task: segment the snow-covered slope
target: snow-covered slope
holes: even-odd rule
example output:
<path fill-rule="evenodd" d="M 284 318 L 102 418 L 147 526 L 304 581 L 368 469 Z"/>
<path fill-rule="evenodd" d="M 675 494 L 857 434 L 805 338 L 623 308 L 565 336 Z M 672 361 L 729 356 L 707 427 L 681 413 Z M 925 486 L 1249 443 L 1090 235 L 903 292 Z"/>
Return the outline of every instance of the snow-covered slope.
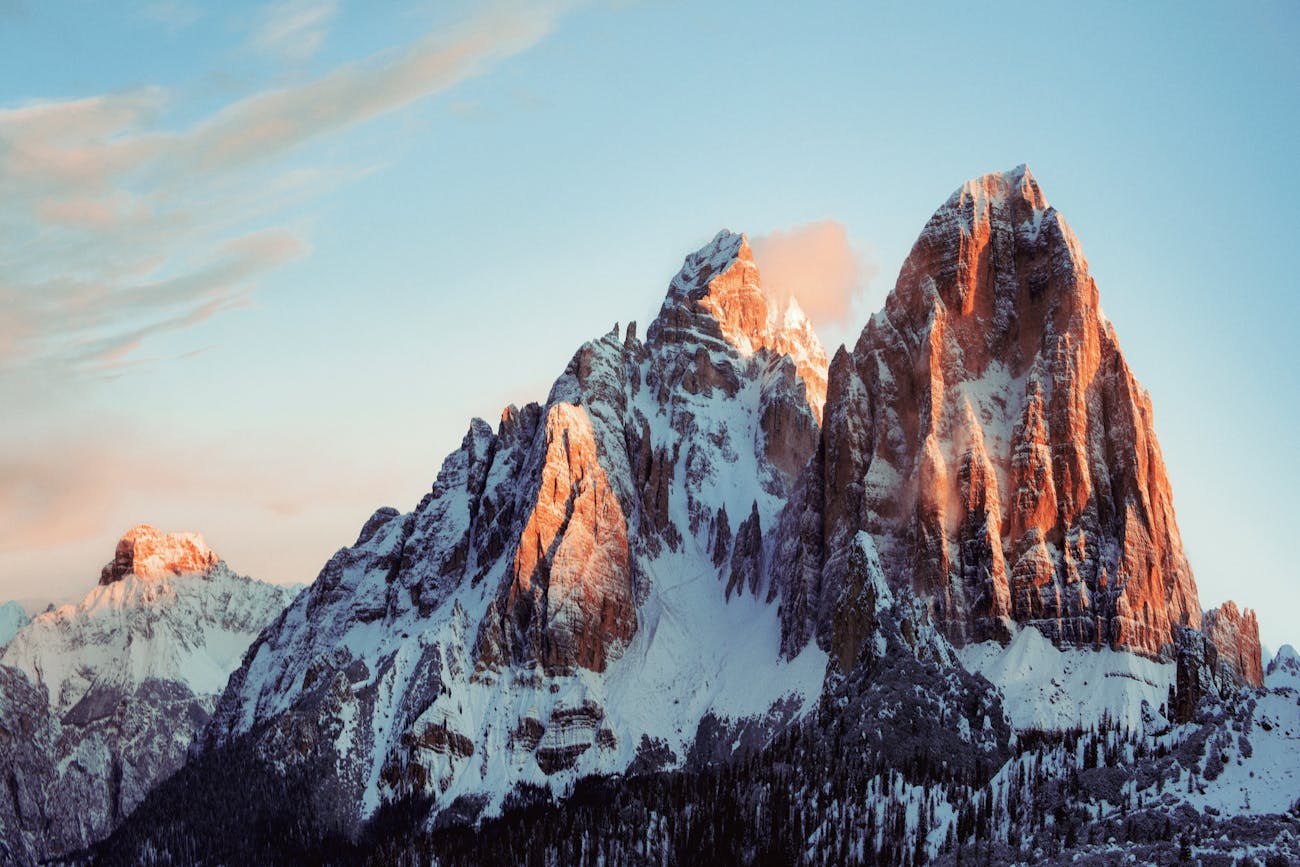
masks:
<path fill-rule="evenodd" d="M 219 694 L 250 642 L 292 598 L 295 590 L 236 575 L 222 562 L 205 572 L 158 579 L 129 575 L 112 584 L 96 586 L 83 600 L 35 617 L 6 647 L 0 662 L 18 668 L 47 689 L 52 707 L 61 716 L 80 701 L 94 688 L 137 689 L 151 679 L 183 682 L 197 694 Z"/>
<path fill-rule="evenodd" d="M 28 623 L 29 619 L 21 604 L 15 601 L 10 601 L 0 607 L 0 648 L 7 644 L 22 627 Z"/>
<path fill-rule="evenodd" d="M 268 584 L 235 574 L 193 534 L 165 536 L 143 525 L 125 535 L 99 584 L 79 602 L 39 615 L 19 631 L 0 654 L 0 664 L 23 676 L 46 697 L 54 776 L 40 805 L 49 823 L 42 842 L 44 855 L 67 851 L 101 838 L 129 813 L 153 784 L 180 766 L 193 739 L 208 719 L 217 697 L 251 641 L 290 601 L 297 590 Z M 132 570 L 131 550 L 148 551 L 139 559 L 141 575 Z M 0 743 L 0 764 L 11 760 Z M 184 542 L 180 547 L 167 547 L 173 539 Z M 197 563 L 203 571 L 184 571 Z"/>
<path fill-rule="evenodd" d="M 441 808 L 463 795 L 493 811 L 517 782 L 533 782 L 560 791 L 585 774 L 684 763 L 703 718 L 774 717 L 771 725 L 807 710 L 820 693 L 825 657 L 817 647 L 786 663 L 780 659 L 778 606 L 760 578 L 764 536 L 816 442 L 826 358 L 798 306 L 772 303 L 760 284 L 745 237 L 724 232 L 685 261 L 644 341 L 618 329 L 580 348 L 543 405 L 507 408 L 496 431 L 475 419 L 460 448 L 446 459 L 430 494 L 408 515 L 381 509 L 252 649 L 246 665 L 232 678 L 208 735 L 211 748 L 250 734 L 272 755 L 286 755 L 331 775 L 343 824 L 355 823 L 386 801 L 411 793 L 432 796 Z"/>
<path fill-rule="evenodd" d="M 1102 648 L 1095 650 L 1056 647 L 1033 626 L 1020 627 L 1006 647 L 994 641 L 968 645 L 957 652 L 964 666 L 985 676 L 1002 691 L 1004 708 L 1016 729 L 1058 730 L 1094 727 L 1104 719 L 1136 730 L 1165 704 L 1176 675 L 1174 662 L 1160 662 L 1128 652 Z"/>

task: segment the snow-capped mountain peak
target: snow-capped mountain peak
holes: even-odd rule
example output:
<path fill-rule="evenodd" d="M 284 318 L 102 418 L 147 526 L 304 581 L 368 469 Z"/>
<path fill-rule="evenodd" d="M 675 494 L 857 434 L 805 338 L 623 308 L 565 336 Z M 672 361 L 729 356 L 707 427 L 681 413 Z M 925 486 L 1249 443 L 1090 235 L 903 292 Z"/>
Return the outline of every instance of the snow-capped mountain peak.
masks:
<path fill-rule="evenodd" d="M 765 350 L 774 357 L 788 356 L 793 362 L 810 408 L 819 421 L 826 396 L 827 356 L 808 319 L 792 296 L 780 296 L 763 286 L 747 236 L 724 229 L 708 244 L 689 256 L 672 282 L 660 312 L 646 335 L 651 347 L 698 344 L 707 351 L 730 349 L 747 358 Z"/>
<path fill-rule="evenodd" d="M 1273 689 L 1284 687 L 1290 687 L 1300 690 L 1300 655 L 1291 644 L 1283 644 L 1269 663 L 1265 675 L 1265 683 L 1268 688 Z"/>
<path fill-rule="evenodd" d="M 140 800 L 154 783 L 176 770 L 249 644 L 293 598 L 297 588 L 273 585 L 235 574 L 195 533 L 164 533 L 142 524 L 124 534 L 96 586 L 78 602 L 45 612 L 22 627 L 0 653 L 0 667 L 11 677 L 30 682 L 49 704 L 35 726 L 57 746 L 48 780 L 28 779 L 22 785 L 45 787 L 46 815 L 54 818 L 41 843 L 48 854 L 84 847 L 112 829 Z"/>

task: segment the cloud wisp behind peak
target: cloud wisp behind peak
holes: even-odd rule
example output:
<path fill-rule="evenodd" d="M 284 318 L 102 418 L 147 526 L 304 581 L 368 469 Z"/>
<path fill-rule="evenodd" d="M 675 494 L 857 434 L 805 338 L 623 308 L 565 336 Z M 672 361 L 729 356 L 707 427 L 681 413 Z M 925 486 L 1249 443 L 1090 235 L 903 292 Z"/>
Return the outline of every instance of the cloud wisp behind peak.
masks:
<path fill-rule="evenodd" d="M 752 241 L 753 254 L 762 276 L 764 286 L 779 297 L 793 296 L 814 324 L 820 328 L 844 329 L 855 321 L 855 308 L 878 270 L 876 264 L 851 245 L 845 226 L 828 218 L 757 236 Z"/>

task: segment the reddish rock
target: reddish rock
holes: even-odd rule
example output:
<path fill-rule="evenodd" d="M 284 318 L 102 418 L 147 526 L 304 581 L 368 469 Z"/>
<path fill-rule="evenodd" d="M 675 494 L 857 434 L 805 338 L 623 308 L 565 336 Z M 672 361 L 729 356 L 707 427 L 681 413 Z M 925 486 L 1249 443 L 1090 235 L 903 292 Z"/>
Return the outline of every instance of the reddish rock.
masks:
<path fill-rule="evenodd" d="M 1262 656 L 1256 615 L 1252 609 L 1239 610 L 1233 601 L 1227 601 L 1220 607 L 1206 612 L 1203 621 L 1203 631 L 1217 649 L 1220 666 L 1235 684 L 1262 687 L 1264 682 Z"/>
<path fill-rule="evenodd" d="M 734 392 L 740 381 L 730 366 L 718 367 L 709 351 L 717 344 L 748 358 L 761 352 L 775 359 L 788 358 L 804 392 L 805 400 L 816 421 L 820 422 L 827 386 L 827 357 L 809 321 L 795 301 L 778 302 L 763 288 L 747 237 L 724 232 L 708 247 L 687 260 L 679 282 L 675 282 L 647 337 L 653 344 L 667 341 L 700 342 L 692 357 L 697 372 L 687 380 L 688 391 L 719 386 Z"/>
<path fill-rule="evenodd" d="M 1097 288 L 1077 240 L 1063 217 L 1050 207 L 1030 172 L 1025 167 L 969 181 L 933 215 L 910 253 L 883 311 L 872 318 L 851 353 L 838 354 L 831 367 L 821 444 L 800 485 L 802 498 L 784 515 L 775 574 L 787 576 L 785 652 L 792 652 L 810 635 L 829 636 L 854 532 L 872 533 L 891 583 L 908 583 L 933 602 L 936 619 L 956 642 L 1004 637 L 1010 620 L 1034 624 L 1058 644 L 1126 647 L 1155 655 L 1172 647 L 1176 627 L 1201 625 L 1196 590 L 1174 518 L 1170 488 L 1153 430 L 1151 403 L 1124 361 L 1114 330 L 1100 311 Z"/>
<path fill-rule="evenodd" d="M 208 548 L 200 534 L 182 532 L 165 534 L 151 526 L 142 524 L 130 529 L 118 542 L 113 560 L 103 567 L 99 583 L 105 586 L 132 574 L 142 578 L 155 579 L 181 574 L 206 572 L 220 561 L 218 555 Z"/>
<path fill-rule="evenodd" d="M 512 569 L 513 579 L 499 609 L 506 620 L 506 640 L 516 661 L 537 660 L 550 671 L 564 671 L 579 667 L 602 672 L 610 658 L 618 654 L 635 633 L 637 622 L 631 584 L 626 518 L 599 461 L 591 423 L 583 407 L 559 402 L 551 406 L 545 421 L 546 450 L 535 503 L 520 535 Z"/>

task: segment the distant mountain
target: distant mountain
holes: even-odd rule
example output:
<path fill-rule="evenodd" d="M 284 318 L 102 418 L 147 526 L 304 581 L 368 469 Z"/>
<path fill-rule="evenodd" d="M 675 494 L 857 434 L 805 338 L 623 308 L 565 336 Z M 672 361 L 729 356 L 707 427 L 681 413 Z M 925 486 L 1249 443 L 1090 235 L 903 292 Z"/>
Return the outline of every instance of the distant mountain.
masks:
<path fill-rule="evenodd" d="M 22 627 L 29 623 L 29 618 L 22 605 L 15 601 L 10 601 L 0 607 L 0 647 L 6 645 Z"/>
<path fill-rule="evenodd" d="M 1287 686 L 1264 685 L 1255 616 L 1230 604 L 1202 613 L 1156 437 L 1151 401 L 1127 365 L 1076 236 L 1024 166 L 968 181 L 927 222 L 884 308 L 830 364 L 802 312 L 763 287 L 745 236 L 723 231 L 683 263 L 645 336 L 616 328 L 579 348 L 543 403 L 505 409 L 496 428 L 476 419 L 414 510 L 380 509 L 246 652 L 184 768 L 156 789 L 98 853 L 104 864 L 131 863 L 182 850 L 199 862 L 678 863 L 1035 863 L 1300 858 L 1300 804 L 1296 804 L 1300 712 Z"/>
<path fill-rule="evenodd" d="M 254 637 L 290 602 L 295 591 L 236 575 L 195 534 L 167 534 L 141 524 L 123 536 L 95 588 L 80 602 L 39 615 L 18 631 L 0 655 L 0 667 L 13 690 L 0 691 L 0 713 L 20 716 L 23 730 L 39 733 L 38 741 L 49 745 L 43 757 L 50 767 L 25 772 L 8 792 L 15 805 L 8 816 L 0 810 L 0 834 L 18 861 L 75 850 L 106 835 L 140 802 L 147 790 L 182 765 L 188 746 L 208 720 L 218 695 Z M 0 741 L 0 767 L 36 767 L 29 743 Z"/>
<path fill-rule="evenodd" d="M 1268 665 L 1265 681 L 1270 688 L 1284 688 L 1289 687 L 1300 691 L 1300 655 L 1291 644 L 1283 644 Z"/>

